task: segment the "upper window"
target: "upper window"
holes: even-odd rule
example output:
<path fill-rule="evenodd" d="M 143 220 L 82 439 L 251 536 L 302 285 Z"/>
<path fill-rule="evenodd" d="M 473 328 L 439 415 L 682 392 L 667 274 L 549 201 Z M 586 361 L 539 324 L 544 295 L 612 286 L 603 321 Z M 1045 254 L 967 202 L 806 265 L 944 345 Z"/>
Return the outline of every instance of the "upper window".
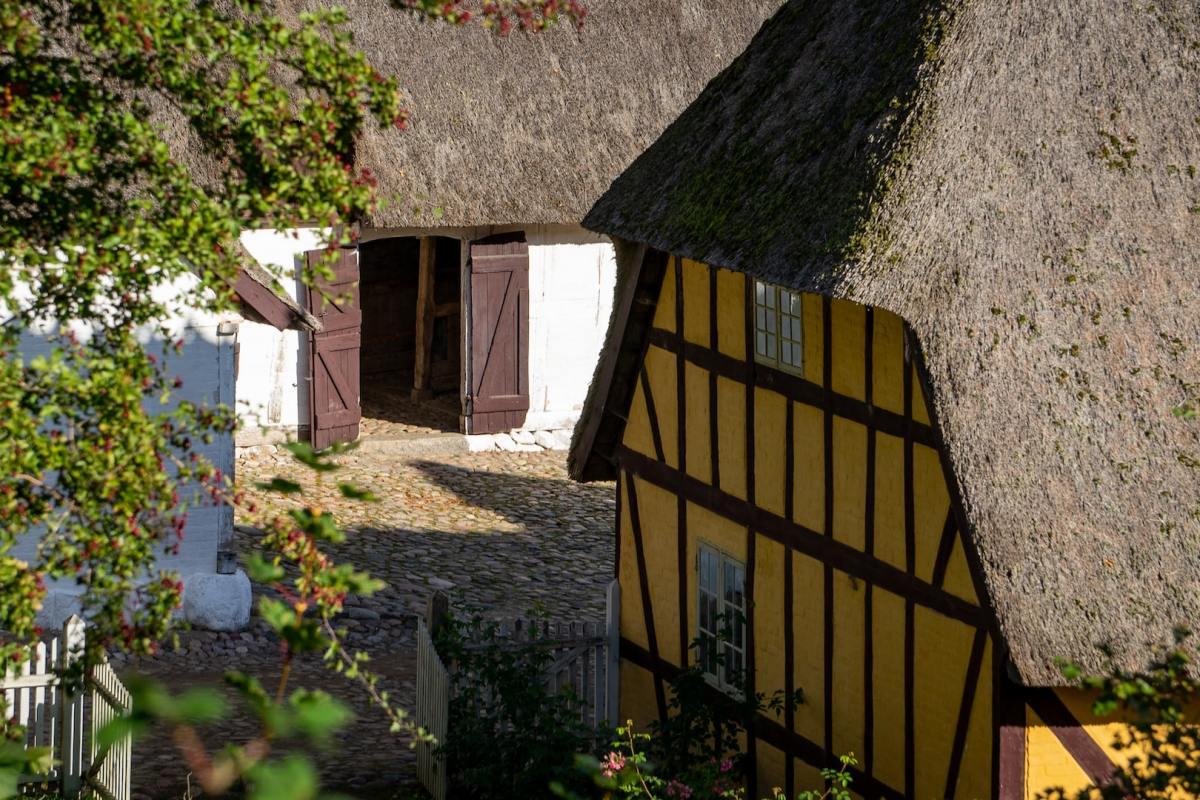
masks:
<path fill-rule="evenodd" d="M 799 374 L 803 372 L 803 326 L 801 293 L 771 284 L 755 280 L 755 352 L 757 361 Z"/>
<path fill-rule="evenodd" d="M 698 661 L 706 676 L 722 690 L 739 692 L 743 683 L 741 676 L 745 668 L 746 610 L 745 585 L 745 564 L 709 546 L 700 543 L 698 559 L 698 626 L 699 640 Z"/>

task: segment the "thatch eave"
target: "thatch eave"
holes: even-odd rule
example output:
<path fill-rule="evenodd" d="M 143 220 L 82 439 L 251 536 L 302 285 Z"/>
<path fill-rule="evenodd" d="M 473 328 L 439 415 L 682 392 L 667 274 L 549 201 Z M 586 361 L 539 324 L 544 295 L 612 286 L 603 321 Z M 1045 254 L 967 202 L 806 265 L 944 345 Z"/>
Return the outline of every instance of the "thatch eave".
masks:
<path fill-rule="evenodd" d="M 1132 10 L 1114 0 L 961 1 L 928 41 L 927 11 L 939 12 L 937 3 L 838 2 L 821 12 L 792 0 L 743 54 L 613 185 L 584 220 L 591 229 L 796 288 L 886 308 L 904 317 L 924 353 L 932 403 L 1000 629 L 1016 672 L 1029 686 L 1063 683 L 1054 659 L 1065 658 L 1097 672 L 1111 665 L 1141 670 L 1172 641 L 1173 628 L 1200 620 L 1200 426 L 1171 413 L 1196 399 L 1200 376 L 1200 225 L 1200 177 L 1200 20 L 1185 0 Z M 871 103 L 881 87 L 904 86 L 891 120 Z M 888 74 L 888 53 L 897 55 L 907 74 Z M 572 466 L 583 475 L 588 459 L 581 450 Z M 822 178 L 843 175 L 851 193 Z"/>

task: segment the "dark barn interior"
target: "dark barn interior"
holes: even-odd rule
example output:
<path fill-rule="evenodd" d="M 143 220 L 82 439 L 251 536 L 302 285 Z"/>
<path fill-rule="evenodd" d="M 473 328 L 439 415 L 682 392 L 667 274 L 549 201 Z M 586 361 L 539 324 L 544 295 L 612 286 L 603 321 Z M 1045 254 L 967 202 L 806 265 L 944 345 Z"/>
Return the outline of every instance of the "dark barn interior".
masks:
<path fill-rule="evenodd" d="M 461 246 L 459 240 L 432 236 L 426 246 L 431 249 L 432 302 L 420 296 L 421 238 L 397 237 L 366 242 L 360 246 L 360 291 L 362 314 L 361 363 L 361 396 L 364 420 L 376 420 L 385 428 L 399 424 L 403 428 L 458 429 L 459 397 L 462 352 L 459 309 L 461 286 Z M 421 386 L 415 391 L 419 340 L 424 340 L 430 364 Z M 422 337 L 419 330 L 419 307 L 423 305 L 427 311 L 424 322 L 428 327 L 428 337 Z M 377 433 L 369 422 L 365 434 Z"/>

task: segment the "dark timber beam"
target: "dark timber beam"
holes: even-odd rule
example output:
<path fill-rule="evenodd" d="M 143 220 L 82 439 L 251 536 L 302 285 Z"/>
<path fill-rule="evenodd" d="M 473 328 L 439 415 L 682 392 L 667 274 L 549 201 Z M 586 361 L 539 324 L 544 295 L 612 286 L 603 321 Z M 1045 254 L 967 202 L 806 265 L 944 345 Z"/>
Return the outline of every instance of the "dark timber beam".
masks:
<path fill-rule="evenodd" d="M 433 330 L 436 308 L 434 301 L 435 255 L 435 241 L 433 237 L 424 236 L 420 240 L 416 318 L 415 361 L 414 365 L 412 399 L 417 402 L 432 397 L 432 350 Z"/>

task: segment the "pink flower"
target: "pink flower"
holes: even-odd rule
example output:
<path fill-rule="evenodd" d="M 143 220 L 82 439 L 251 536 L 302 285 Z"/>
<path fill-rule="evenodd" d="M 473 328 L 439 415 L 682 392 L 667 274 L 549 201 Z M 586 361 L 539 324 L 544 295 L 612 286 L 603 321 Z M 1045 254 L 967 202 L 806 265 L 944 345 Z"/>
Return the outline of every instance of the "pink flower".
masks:
<path fill-rule="evenodd" d="M 677 798 L 680 800 L 687 800 L 692 797 L 693 791 L 689 786 L 674 779 L 671 780 L 666 789 L 666 794 L 668 797 Z"/>
<path fill-rule="evenodd" d="M 616 752 L 610 752 L 601 763 L 602 771 L 602 775 L 607 778 L 611 778 L 625 767 L 625 760 L 624 756 Z"/>
<path fill-rule="evenodd" d="M 725 773 L 730 771 L 733 767 L 733 763 L 731 759 L 725 758 L 720 765 L 720 772 Z"/>

